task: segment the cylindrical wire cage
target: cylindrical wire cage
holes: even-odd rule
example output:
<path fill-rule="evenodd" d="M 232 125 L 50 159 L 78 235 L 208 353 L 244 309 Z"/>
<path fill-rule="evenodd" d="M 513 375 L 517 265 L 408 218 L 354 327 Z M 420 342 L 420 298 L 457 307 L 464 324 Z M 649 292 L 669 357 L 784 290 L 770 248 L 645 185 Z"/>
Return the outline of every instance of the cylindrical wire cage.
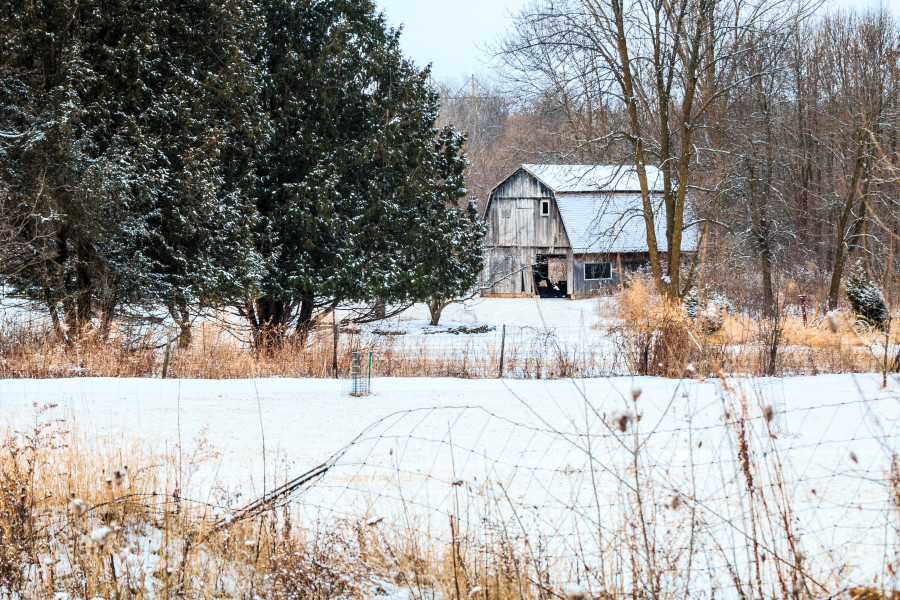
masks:
<path fill-rule="evenodd" d="M 358 350 L 353 350 L 352 355 L 349 378 L 344 380 L 343 390 L 346 394 L 359 397 L 371 394 L 372 352 L 361 352 Z"/>

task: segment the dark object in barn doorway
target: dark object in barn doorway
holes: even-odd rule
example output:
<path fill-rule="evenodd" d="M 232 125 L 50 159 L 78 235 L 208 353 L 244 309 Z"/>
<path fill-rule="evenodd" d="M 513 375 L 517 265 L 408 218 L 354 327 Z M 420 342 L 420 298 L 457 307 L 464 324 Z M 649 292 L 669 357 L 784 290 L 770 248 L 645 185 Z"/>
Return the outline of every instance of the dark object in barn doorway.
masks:
<path fill-rule="evenodd" d="M 567 267 L 566 257 L 562 255 L 538 255 L 536 262 L 531 266 L 534 279 L 534 286 L 540 298 L 569 298 L 568 289 L 568 283 L 565 279 Z"/>

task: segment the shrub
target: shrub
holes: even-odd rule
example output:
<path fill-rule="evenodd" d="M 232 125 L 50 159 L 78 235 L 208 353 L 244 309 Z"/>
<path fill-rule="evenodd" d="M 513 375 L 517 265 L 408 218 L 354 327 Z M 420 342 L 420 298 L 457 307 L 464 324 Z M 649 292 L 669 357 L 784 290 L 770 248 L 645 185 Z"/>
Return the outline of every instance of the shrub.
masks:
<path fill-rule="evenodd" d="M 696 289 L 692 287 L 683 300 L 683 307 L 686 314 L 700 331 L 707 334 L 715 333 L 721 330 L 724 324 L 724 315 L 733 311 L 733 307 L 726 297 L 718 293 L 706 294 L 708 299 L 704 307 Z"/>
<path fill-rule="evenodd" d="M 680 377 L 684 375 L 687 365 L 698 358 L 698 350 L 689 332 L 690 320 L 676 303 L 667 302 L 647 278 L 634 277 L 627 288 L 620 294 L 619 311 L 621 326 L 614 330 L 620 351 L 626 358 L 632 372 L 636 374 L 669 377 Z"/>
<path fill-rule="evenodd" d="M 683 305 L 685 312 L 691 319 L 695 319 L 699 310 L 700 304 L 697 289 L 692 287 L 688 292 L 684 298 Z"/>
<path fill-rule="evenodd" d="M 847 296 L 858 318 L 883 331 L 887 321 L 888 313 L 884 297 L 878 287 L 871 281 L 862 265 L 858 265 L 854 270 L 847 284 L 846 290 Z"/>

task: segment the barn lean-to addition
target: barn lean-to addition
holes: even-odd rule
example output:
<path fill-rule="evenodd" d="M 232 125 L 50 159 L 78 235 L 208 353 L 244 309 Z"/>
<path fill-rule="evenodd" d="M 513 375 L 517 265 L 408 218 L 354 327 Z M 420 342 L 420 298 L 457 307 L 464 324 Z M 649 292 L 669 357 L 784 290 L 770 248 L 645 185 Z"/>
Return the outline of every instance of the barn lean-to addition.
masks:
<path fill-rule="evenodd" d="M 580 297 L 596 294 L 603 286 L 618 284 L 623 271 L 639 269 L 650 261 L 638 176 L 633 168 L 597 165 L 523 165 L 492 190 L 484 213 L 487 229 L 485 240 L 485 267 L 482 278 L 484 296 L 502 296 Z M 665 260 L 665 226 L 660 195 L 654 199 L 657 242 Z M 648 180 L 652 192 L 659 192 L 662 180 L 659 170 L 648 166 Z M 688 252 L 694 249 L 695 237 L 690 228 L 683 235 L 682 250 Z"/>

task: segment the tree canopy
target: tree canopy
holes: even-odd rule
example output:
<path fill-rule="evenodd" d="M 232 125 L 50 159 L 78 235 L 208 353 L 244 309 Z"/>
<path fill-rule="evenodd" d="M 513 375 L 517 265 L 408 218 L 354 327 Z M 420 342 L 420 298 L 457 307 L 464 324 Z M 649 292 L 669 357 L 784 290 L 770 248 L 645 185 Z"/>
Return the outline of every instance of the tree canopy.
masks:
<path fill-rule="evenodd" d="M 117 310 L 126 305 L 166 309 L 182 328 L 182 342 L 188 343 L 192 311 L 207 304 L 236 306 L 259 335 L 306 331 L 316 310 L 343 302 L 404 301 L 466 293 L 480 267 L 476 215 L 458 205 L 465 195 L 463 138 L 449 127 L 438 127 L 439 97 L 429 84 L 429 72 L 418 68 L 399 51 L 398 34 L 368 0 L 238 0 L 173 3 L 156 0 L 50 0 L 37 4 L 12 0 L 0 6 L 0 176 L 3 218 L 16 242 L 16 252 L 5 256 L 3 268 L 13 290 L 47 306 L 59 338 L 70 342 L 95 325 L 106 331 Z M 424 265 L 451 271 L 422 257 L 445 253 L 465 260 L 455 262 L 456 275 L 435 277 Z"/>

